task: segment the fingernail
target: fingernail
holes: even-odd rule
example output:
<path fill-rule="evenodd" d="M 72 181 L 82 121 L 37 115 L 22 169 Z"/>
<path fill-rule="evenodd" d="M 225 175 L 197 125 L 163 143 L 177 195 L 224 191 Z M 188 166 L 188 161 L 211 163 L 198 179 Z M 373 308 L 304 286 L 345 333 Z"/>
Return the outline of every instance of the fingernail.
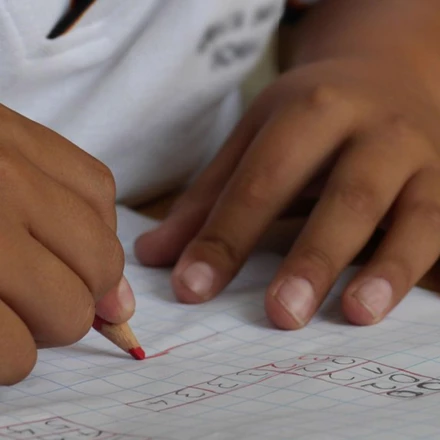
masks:
<path fill-rule="evenodd" d="M 375 319 L 380 318 L 389 306 L 392 296 L 392 288 L 390 283 L 386 280 L 382 278 L 374 278 L 364 283 L 352 294 L 372 316 Z"/>
<path fill-rule="evenodd" d="M 304 326 L 313 312 L 315 304 L 315 299 L 314 290 L 310 282 L 305 279 L 297 277 L 293 277 L 286 280 L 275 294 L 275 297 L 298 324 Z"/>
<path fill-rule="evenodd" d="M 211 267 L 207 264 L 202 262 L 197 262 L 192 264 L 185 270 L 181 276 L 181 280 L 186 286 L 189 289 L 199 297 L 209 297 L 210 291 L 212 287 L 214 279 L 214 272 Z"/>
<path fill-rule="evenodd" d="M 117 288 L 117 298 L 124 312 L 132 312 L 135 308 L 135 298 L 132 290 L 128 282 L 124 276 L 120 282 Z"/>

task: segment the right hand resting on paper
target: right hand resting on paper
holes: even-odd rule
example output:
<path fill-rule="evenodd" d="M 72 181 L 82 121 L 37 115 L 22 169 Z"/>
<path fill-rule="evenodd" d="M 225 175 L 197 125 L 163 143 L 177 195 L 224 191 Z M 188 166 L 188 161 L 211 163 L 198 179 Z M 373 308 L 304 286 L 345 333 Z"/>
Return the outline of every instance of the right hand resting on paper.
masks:
<path fill-rule="evenodd" d="M 81 339 L 90 329 L 96 312 L 105 319 L 116 323 L 128 320 L 134 311 L 134 299 L 130 287 L 122 275 L 124 260 L 123 250 L 116 236 L 115 191 L 113 178 L 107 167 L 56 133 L 0 105 L 0 381 L 0 385 L 12 384 L 26 377 L 35 364 L 37 348 L 68 345 Z"/>

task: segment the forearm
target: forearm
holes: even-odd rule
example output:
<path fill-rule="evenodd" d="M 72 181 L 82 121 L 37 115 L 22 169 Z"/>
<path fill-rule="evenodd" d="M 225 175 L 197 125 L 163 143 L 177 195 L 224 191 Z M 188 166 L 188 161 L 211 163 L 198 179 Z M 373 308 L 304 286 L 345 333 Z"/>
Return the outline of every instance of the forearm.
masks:
<path fill-rule="evenodd" d="M 412 68 L 421 69 L 421 73 L 430 78 L 430 71 L 435 72 L 435 79 L 438 83 L 437 72 L 440 72 L 440 0 L 323 0 L 320 4 L 313 8 L 301 23 L 293 28 L 283 24 L 280 29 L 279 48 L 279 60 L 281 70 L 323 59 L 373 57 L 389 62 L 411 63 Z"/>

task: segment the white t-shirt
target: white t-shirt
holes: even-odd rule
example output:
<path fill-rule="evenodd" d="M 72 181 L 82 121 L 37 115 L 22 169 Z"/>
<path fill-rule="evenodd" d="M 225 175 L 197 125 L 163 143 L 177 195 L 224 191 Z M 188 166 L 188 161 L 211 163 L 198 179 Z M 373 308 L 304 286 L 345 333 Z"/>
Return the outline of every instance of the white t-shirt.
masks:
<path fill-rule="evenodd" d="M 63 14 L 69 0 L 0 0 L 0 102 L 20 113 L 55 130 L 109 166 L 116 178 L 118 201 L 126 203 L 145 200 L 186 181 L 222 143 L 239 117 L 240 109 L 238 85 L 260 56 L 282 12 L 285 0 L 96 0 L 69 32 L 53 40 L 45 37 Z"/>

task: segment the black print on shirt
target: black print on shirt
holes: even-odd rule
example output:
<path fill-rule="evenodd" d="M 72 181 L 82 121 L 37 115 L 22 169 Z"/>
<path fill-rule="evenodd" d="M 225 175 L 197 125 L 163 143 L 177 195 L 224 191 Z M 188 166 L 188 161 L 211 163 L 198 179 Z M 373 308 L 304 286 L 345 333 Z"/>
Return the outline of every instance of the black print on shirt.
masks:
<path fill-rule="evenodd" d="M 251 57 L 257 53 L 261 47 L 262 41 L 257 37 L 240 37 L 239 33 L 247 28 L 254 29 L 267 23 L 274 20 L 279 11 L 278 3 L 267 3 L 258 6 L 256 9 L 249 11 L 238 10 L 209 25 L 205 31 L 197 47 L 198 54 L 210 57 L 212 68 L 216 69 L 228 67 L 238 62 L 243 61 Z M 235 34 L 237 35 L 237 39 L 233 40 Z"/>
<path fill-rule="evenodd" d="M 231 14 L 227 17 L 221 21 L 216 22 L 210 25 L 203 34 L 203 38 L 199 44 L 198 49 L 199 53 L 205 53 L 219 38 L 223 36 L 231 33 L 240 29 L 244 27 L 245 15 L 242 11 L 238 11 Z"/>
<path fill-rule="evenodd" d="M 271 20 L 275 17 L 278 12 L 278 8 L 276 4 L 273 3 L 271 4 L 264 5 L 256 10 L 253 19 L 254 25 L 259 25 Z"/>
<path fill-rule="evenodd" d="M 258 51 L 259 46 L 256 42 L 252 40 L 244 41 L 238 43 L 233 43 L 227 44 L 223 46 L 219 49 L 213 52 L 213 66 L 217 68 L 223 67 L 227 67 L 231 65 L 236 61 L 241 60 L 247 58 L 251 56 Z"/>

